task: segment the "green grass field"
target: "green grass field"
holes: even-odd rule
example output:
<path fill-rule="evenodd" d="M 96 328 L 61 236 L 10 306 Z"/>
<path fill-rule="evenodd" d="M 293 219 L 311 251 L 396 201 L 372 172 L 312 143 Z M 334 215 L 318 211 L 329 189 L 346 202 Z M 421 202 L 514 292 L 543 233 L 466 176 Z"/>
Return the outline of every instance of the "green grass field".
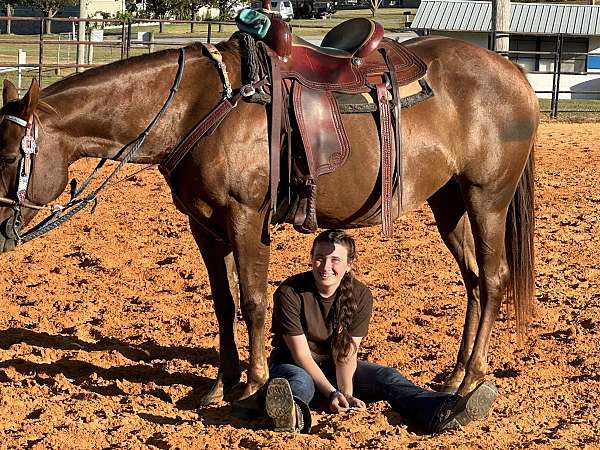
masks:
<path fill-rule="evenodd" d="M 559 121 L 578 122 L 596 122 L 600 121 L 600 100 L 579 100 L 563 99 L 559 100 L 558 109 L 558 115 L 557 119 L 550 119 L 550 99 L 540 99 L 540 107 L 542 111 L 542 120 L 545 121 L 555 120 Z"/>

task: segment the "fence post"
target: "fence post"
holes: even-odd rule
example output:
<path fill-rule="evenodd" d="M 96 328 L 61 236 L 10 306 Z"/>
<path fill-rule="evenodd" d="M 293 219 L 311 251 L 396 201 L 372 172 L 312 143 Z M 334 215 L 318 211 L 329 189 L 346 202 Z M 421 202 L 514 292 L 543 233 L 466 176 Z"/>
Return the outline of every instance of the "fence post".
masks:
<path fill-rule="evenodd" d="M 208 22 L 207 31 L 207 43 L 210 44 L 211 42 L 211 22 Z"/>
<path fill-rule="evenodd" d="M 553 81 L 552 90 L 551 107 L 550 118 L 557 118 L 558 113 L 558 109 L 560 85 L 560 73 L 561 69 L 562 49 L 562 35 L 558 34 L 556 38 L 555 55 L 554 62 Z"/>
<path fill-rule="evenodd" d="M 60 46 L 61 35 L 62 34 L 58 33 L 58 40 L 59 42 L 57 48 L 57 56 L 56 60 L 57 66 L 55 70 L 55 75 L 61 75 L 60 60 L 61 44 Z"/>
<path fill-rule="evenodd" d="M 43 43 L 44 27 L 44 18 L 40 19 L 39 44 L 39 57 L 38 72 L 38 76 L 39 80 L 38 81 L 40 89 L 42 86 L 43 62 L 43 51 L 44 47 Z"/>
<path fill-rule="evenodd" d="M 125 21 L 122 21 L 121 24 L 121 59 L 125 59 L 126 49 L 126 36 L 125 25 Z"/>
<path fill-rule="evenodd" d="M 77 63 L 76 72 L 82 72 L 80 65 L 84 64 L 85 56 L 85 46 L 80 42 L 85 41 L 86 33 L 86 20 L 87 16 L 86 1 L 80 1 L 79 10 L 79 18 L 83 19 L 78 22 L 77 48 L 76 65 Z"/>
<path fill-rule="evenodd" d="M 22 86 L 22 79 L 23 67 L 26 63 L 26 52 L 19 48 L 18 53 L 18 66 L 19 64 L 18 70 L 17 87 L 20 93 Z"/>
<path fill-rule="evenodd" d="M 132 26 L 131 21 L 132 20 L 128 19 L 127 24 L 128 24 L 127 31 L 126 50 L 126 58 L 129 58 L 130 54 L 131 41 L 132 37 Z"/>

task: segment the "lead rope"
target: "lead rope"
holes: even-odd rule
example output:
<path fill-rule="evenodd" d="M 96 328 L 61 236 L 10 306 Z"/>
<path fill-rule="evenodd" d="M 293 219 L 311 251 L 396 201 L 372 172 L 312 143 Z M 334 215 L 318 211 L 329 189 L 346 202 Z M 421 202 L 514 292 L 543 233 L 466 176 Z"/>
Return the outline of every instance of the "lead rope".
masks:
<path fill-rule="evenodd" d="M 175 80 L 172 86 L 168 97 L 163 106 L 143 132 L 134 140 L 122 148 L 115 157 L 119 156 L 128 148 L 130 148 L 114 170 L 98 187 L 83 198 L 77 198 L 89 184 L 106 161 L 106 158 L 100 161 L 90 176 L 84 181 L 79 189 L 72 185 L 71 200 L 41 222 L 22 235 L 17 235 L 19 244 L 27 242 L 44 234 L 52 230 L 68 220 L 84 208 L 91 203 L 96 203 L 98 194 L 103 190 L 112 178 L 121 170 L 123 166 L 129 162 L 143 144 L 149 133 L 160 119 L 166 110 L 171 104 L 175 95 L 179 88 L 185 65 L 185 52 L 183 48 L 179 50 L 178 69 Z"/>

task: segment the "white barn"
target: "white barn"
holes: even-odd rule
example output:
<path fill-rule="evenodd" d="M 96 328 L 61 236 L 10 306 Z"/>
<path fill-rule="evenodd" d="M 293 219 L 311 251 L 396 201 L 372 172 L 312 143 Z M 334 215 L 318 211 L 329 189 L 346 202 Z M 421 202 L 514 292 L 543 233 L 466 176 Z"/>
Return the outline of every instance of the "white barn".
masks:
<path fill-rule="evenodd" d="M 555 52 L 557 35 L 562 35 L 562 49 L 560 90 L 569 92 L 560 94 L 560 98 L 600 98 L 600 93 L 585 93 L 585 91 L 600 91 L 600 5 L 549 4 L 539 3 L 511 3 L 510 31 L 510 51 L 527 52 Z M 411 27 L 420 34 L 443 35 L 464 40 L 490 49 L 491 15 L 491 1 L 445 0 L 422 0 Z M 553 73 L 555 58 L 552 53 L 544 54 L 519 53 L 510 55 L 511 59 L 527 69 L 530 82 L 536 91 L 552 91 Z M 547 92 L 538 93 L 539 98 L 550 98 L 551 94 Z"/>

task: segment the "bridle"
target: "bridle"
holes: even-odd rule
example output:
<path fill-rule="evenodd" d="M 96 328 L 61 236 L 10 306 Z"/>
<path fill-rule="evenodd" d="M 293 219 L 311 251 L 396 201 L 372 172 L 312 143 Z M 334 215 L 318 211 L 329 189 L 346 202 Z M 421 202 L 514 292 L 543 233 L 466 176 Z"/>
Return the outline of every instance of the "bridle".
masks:
<path fill-rule="evenodd" d="M 37 148 L 38 128 L 35 117 L 32 113 L 27 121 L 11 114 L 6 114 L 0 117 L 0 122 L 6 120 L 14 123 L 25 129 L 25 133 L 21 139 L 20 144 L 20 156 L 18 168 L 16 198 L 15 200 L 4 197 L 0 197 L 0 204 L 4 204 L 10 207 L 13 211 L 13 216 L 7 222 L 8 230 L 18 241 L 19 237 L 19 230 L 22 223 L 22 207 L 34 209 L 47 209 L 48 205 L 36 205 L 26 200 L 31 177 L 34 159 L 37 153 Z"/>

